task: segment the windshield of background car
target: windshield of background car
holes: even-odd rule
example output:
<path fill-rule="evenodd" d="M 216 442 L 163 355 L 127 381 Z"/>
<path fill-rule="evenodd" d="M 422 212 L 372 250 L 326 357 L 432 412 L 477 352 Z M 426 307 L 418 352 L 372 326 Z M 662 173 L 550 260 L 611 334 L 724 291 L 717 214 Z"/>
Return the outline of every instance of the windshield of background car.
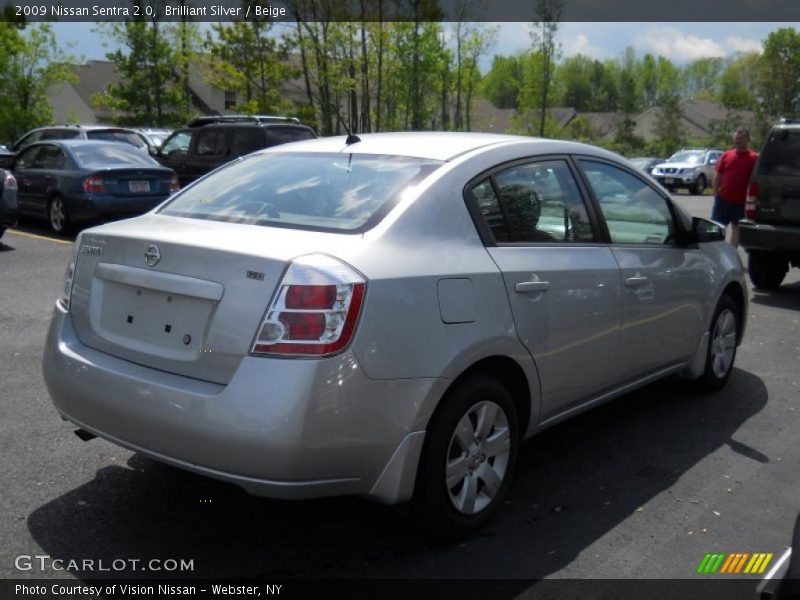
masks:
<path fill-rule="evenodd" d="M 702 164 L 705 154 L 704 152 L 680 152 L 670 157 L 667 162 L 675 162 L 695 164 Z"/>
<path fill-rule="evenodd" d="M 760 155 L 758 170 L 758 174 L 768 175 L 797 176 L 800 171 L 800 131 L 784 129 L 771 132 L 769 137 Z"/>
<path fill-rule="evenodd" d="M 78 165 L 83 168 L 94 169 L 112 166 L 147 167 L 148 168 L 160 166 L 158 162 L 132 147 L 119 144 L 97 144 L 75 146 L 70 149 Z"/>
<path fill-rule="evenodd" d="M 145 140 L 140 136 L 134 132 L 130 132 L 114 130 L 92 130 L 87 132 L 87 138 L 93 140 L 100 140 L 126 143 L 138 147 L 142 147 L 146 145 Z"/>
<path fill-rule="evenodd" d="M 395 204 L 403 191 L 419 182 L 442 164 L 438 161 L 417 158 L 383 155 L 303 153 L 270 153 L 255 155 L 236 161 L 204 178 L 177 195 L 158 212 L 166 215 L 291 228 L 355 233 L 367 230 L 379 222 Z"/>

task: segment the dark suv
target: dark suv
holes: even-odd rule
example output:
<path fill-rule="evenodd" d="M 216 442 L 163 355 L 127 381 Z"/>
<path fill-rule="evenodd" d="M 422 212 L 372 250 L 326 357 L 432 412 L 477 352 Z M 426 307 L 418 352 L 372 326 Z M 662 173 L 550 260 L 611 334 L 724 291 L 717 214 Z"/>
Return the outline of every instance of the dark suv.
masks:
<path fill-rule="evenodd" d="M 188 127 L 177 130 L 168 138 L 164 142 L 156 157 L 163 165 L 177 172 L 181 188 L 212 170 L 234 159 L 258 150 L 290 142 L 305 140 L 317 137 L 313 129 L 307 126 L 294 123 L 264 123 L 253 119 L 249 121 L 240 121 L 228 123 L 219 123 L 196 127 Z"/>
<path fill-rule="evenodd" d="M 800 267 L 800 123 L 785 122 L 773 127 L 762 149 L 751 179 L 746 202 L 745 213 L 746 218 L 740 222 L 740 243 L 749 253 L 749 275 L 754 286 L 764 289 L 775 289 L 780 286 L 790 266 Z"/>

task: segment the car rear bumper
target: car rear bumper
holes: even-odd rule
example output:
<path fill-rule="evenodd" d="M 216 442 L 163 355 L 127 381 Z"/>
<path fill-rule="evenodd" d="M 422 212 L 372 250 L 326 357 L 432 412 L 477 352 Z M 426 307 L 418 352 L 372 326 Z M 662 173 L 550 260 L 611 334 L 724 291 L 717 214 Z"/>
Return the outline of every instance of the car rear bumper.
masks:
<path fill-rule="evenodd" d="M 748 220 L 742 220 L 740 224 L 740 243 L 746 250 L 764 250 L 791 253 L 800 253 L 800 227 L 756 223 Z"/>
<path fill-rule="evenodd" d="M 430 393 L 440 393 L 438 379 L 372 380 L 364 375 L 351 352 L 322 360 L 286 360 L 246 357 L 227 386 L 210 383 L 138 365 L 85 346 L 76 335 L 69 315 L 57 304 L 47 338 L 42 371 L 56 410 L 66 419 L 103 438 L 166 463 L 239 485 L 255 495 L 289 499 L 365 493 L 389 504 L 410 499 L 424 432 L 415 425 L 419 422 L 418 408 Z"/>
<path fill-rule="evenodd" d="M 121 197 L 101 195 L 92 195 L 84 198 L 74 199 L 66 204 L 70 218 L 76 221 L 83 221 L 115 216 L 129 216 L 140 215 L 151 210 L 167 199 L 169 195 L 163 195 L 148 197 Z"/>

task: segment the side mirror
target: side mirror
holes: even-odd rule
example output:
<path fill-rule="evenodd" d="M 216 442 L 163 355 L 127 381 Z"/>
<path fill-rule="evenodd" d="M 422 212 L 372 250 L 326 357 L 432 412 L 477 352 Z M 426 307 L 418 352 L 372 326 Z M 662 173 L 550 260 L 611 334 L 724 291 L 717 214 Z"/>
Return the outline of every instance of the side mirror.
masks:
<path fill-rule="evenodd" d="M 719 225 L 709 220 L 693 217 L 692 222 L 692 230 L 689 236 L 690 243 L 699 243 L 725 241 L 725 232 Z"/>

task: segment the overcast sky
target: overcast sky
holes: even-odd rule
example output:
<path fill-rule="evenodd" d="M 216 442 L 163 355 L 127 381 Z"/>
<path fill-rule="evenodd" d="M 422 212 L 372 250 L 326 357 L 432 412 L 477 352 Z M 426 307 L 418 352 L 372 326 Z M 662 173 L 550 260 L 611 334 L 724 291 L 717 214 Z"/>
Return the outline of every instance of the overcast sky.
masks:
<path fill-rule="evenodd" d="M 558 36 L 562 46 L 562 56 L 570 56 L 580 53 L 599 59 L 619 57 L 627 46 L 632 46 L 640 57 L 648 52 L 661 55 L 681 64 L 703 57 L 724 57 L 742 51 L 760 50 L 763 41 L 770 32 L 781 27 L 800 27 L 799 23 L 584 23 L 571 22 L 560 24 Z M 91 30 L 95 28 L 91 23 L 55 23 L 54 28 L 61 44 L 74 43 L 71 53 L 85 59 L 103 59 L 108 49 L 103 47 L 104 36 Z M 506 55 L 524 50 L 530 46 L 529 25 L 525 23 L 501 23 L 497 44 L 492 53 Z M 484 70 L 491 61 L 488 57 L 483 66 Z"/>

